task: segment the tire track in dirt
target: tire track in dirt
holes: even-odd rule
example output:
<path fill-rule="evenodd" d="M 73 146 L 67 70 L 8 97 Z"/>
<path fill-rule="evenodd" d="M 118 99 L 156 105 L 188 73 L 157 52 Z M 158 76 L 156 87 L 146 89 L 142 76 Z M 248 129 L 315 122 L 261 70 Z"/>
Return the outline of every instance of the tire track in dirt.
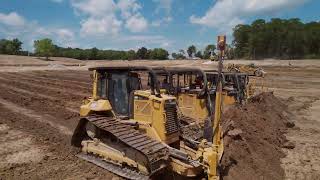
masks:
<path fill-rule="evenodd" d="M 16 79 L 30 82 L 39 83 L 44 83 L 44 82 L 49 85 L 56 86 L 62 86 L 66 88 L 76 88 L 80 89 L 85 92 L 89 91 L 90 87 L 90 83 L 85 85 L 78 82 L 65 82 L 61 80 L 52 80 L 47 78 L 34 76 L 33 75 L 16 73 L 9 73 L 4 75 L 3 76 L 3 77 L 7 77 L 9 79 Z"/>
<path fill-rule="evenodd" d="M 89 87 L 91 84 L 91 79 L 87 77 L 79 77 L 82 79 L 74 80 L 68 80 L 63 77 L 56 77 L 49 75 L 48 75 L 44 73 L 43 74 L 39 72 L 37 73 L 36 73 L 32 71 L 30 72 L 22 73 L 18 72 L 14 73 L 9 73 L 7 74 L 21 75 L 25 77 L 27 77 L 33 79 L 37 79 L 49 81 L 61 83 L 66 83 L 74 85 L 78 85 L 84 87 Z M 56 73 L 59 73 L 63 74 L 64 73 L 60 71 Z M 77 78 L 79 78 L 78 76 Z"/>
<path fill-rule="evenodd" d="M 70 81 L 85 82 L 90 82 L 90 76 L 91 72 L 87 71 L 86 74 L 81 75 L 77 74 L 77 71 L 71 71 L 73 72 L 65 71 L 56 71 L 58 72 L 52 71 L 34 71 L 29 73 L 37 75 L 44 77 L 44 76 L 46 77 L 50 76 L 48 77 L 53 78 L 51 77 L 55 78 L 62 79 Z"/>
<path fill-rule="evenodd" d="M 57 88 L 59 87 L 52 87 L 44 85 L 40 85 L 36 83 L 27 82 L 15 81 L 10 80 L 2 77 L 0 77 L 0 81 L 5 82 L 9 84 L 15 83 L 16 84 L 20 84 L 20 85 L 32 87 L 31 89 L 34 88 L 42 89 L 44 93 L 45 92 L 48 90 L 54 91 L 59 94 L 62 94 L 75 95 L 79 97 L 87 97 L 88 95 L 89 94 L 78 92 L 77 93 L 76 89 L 72 89 L 68 90 L 67 89 L 63 87 Z M 45 84 L 45 82 L 42 83 Z"/>
<path fill-rule="evenodd" d="M 28 76 L 28 77 L 36 79 L 40 79 L 52 81 L 57 82 L 55 81 L 66 83 L 78 85 L 82 85 L 84 87 L 90 87 L 91 85 L 91 79 L 84 77 L 83 79 L 79 80 L 68 80 L 63 78 L 55 77 L 50 76 L 45 74 L 30 72 L 23 74 L 24 75 Z"/>
<path fill-rule="evenodd" d="M 74 113 L 78 113 L 79 111 L 75 108 L 73 107 L 77 107 L 77 109 L 79 105 L 78 104 L 64 103 L 59 98 L 43 94 L 36 92 L 37 94 L 37 96 L 34 96 L 35 92 L 30 91 L 18 88 L 17 88 L 13 86 L 8 85 L 0 84 L 0 86 L 3 90 L 7 89 L 11 91 L 10 93 L 17 92 L 18 95 L 20 93 L 21 96 L 22 94 L 27 95 L 23 97 L 32 97 L 39 100 L 51 101 L 54 104 L 54 103 L 58 103 L 59 105 L 53 105 L 56 107 L 61 107 L 61 102 L 63 105 L 63 107 L 69 111 Z"/>
<path fill-rule="evenodd" d="M 61 134 L 70 135 L 68 136 L 72 135 L 72 131 L 69 128 L 59 124 L 55 122 L 55 120 L 56 118 L 49 115 L 41 115 L 32 110 L 24 108 L 13 103 L 4 99 L 0 98 L 0 105 L 1 103 L 3 107 L 10 111 L 21 114 L 25 116 L 33 119 L 41 123 L 49 124 L 50 126 L 59 130 Z"/>
<path fill-rule="evenodd" d="M 67 89 L 72 89 L 76 88 L 81 92 L 88 93 L 89 91 L 89 87 L 87 87 L 76 84 L 63 83 L 56 81 L 58 82 L 53 82 L 49 80 L 43 79 L 42 80 L 40 79 L 25 76 L 27 75 L 21 74 L 16 74 L 8 73 L 4 75 L 1 76 L 4 78 L 9 79 L 7 80 L 18 81 L 22 81 L 30 83 L 41 84 L 45 84 L 52 87 L 63 87 Z"/>
<path fill-rule="evenodd" d="M 62 100 L 66 102 L 68 102 L 68 104 L 80 104 L 83 97 L 84 96 L 78 96 L 70 93 L 72 92 L 73 91 L 68 91 L 69 93 L 62 93 L 59 91 L 47 89 L 43 87 L 44 88 L 35 88 L 31 85 L 30 87 L 28 84 L 22 84 L 18 82 L 14 81 L 2 81 L 0 76 L 0 84 L 9 88 L 13 88 L 10 90 L 17 90 L 17 92 L 24 93 L 22 92 L 29 91 L 29 93 L 26 94 L 30 94 L 32 97 L 36 97 L 39 92 L 45 98 L 49 97 L 50 100 L 50 98 L 49 96 L 56 98 L 59 103 Z M 89 94 L 86 95 L 89 96 Z M 69 103 L 72 102 L 74 103 Z"/>
<path fill-rule="evenodd" d="M 15 92 L 20 93 L 27 94 L 31 96 L 34 96 L 35 92 L 29 91 L 24 89 L 18 88 L 14 86 L 10 86 L 9 84 L 5 84 L 1 83 L 0 86 L 3 89 L 8 89 Z M 40 97 L 51 100 L 52 101 L 57 101 L 58 99 L 54 97 L 43 94 L 37 92 L 37 96 Z"/>
<path fill-rule="evenodd" d="M 52 76 L 54 75 L 49 75 L 44 72 L 32 72 L 34 71 L 26 73 L 27 74 L 34 77 L 46 79 L 56 81 L 60 81 L 68 83 L 81 84 L 85 86 L 91 86 L 91 79 L 87 77 L 84 77 L 80 79 L 77 78 L 76 80 L 66 79 L 66 78 L 62 76 L 63 77 Z M 63 74 L 63 72 L 59 72 L 61 71 L 58 72 Z M 86 75 L 89 76 L 89 75 L 90 74 Z"/>
<path fill-rule="evenodd" d="M 113 174 L 110 173 L 92 164 L 86 162 L 74 156 L 77 152 L 70 144 L 70 135 L 61 134 L 57 128 L 51 126 L 47 123 L 41 123 L 36 120 L 18 112 L 17 113 L 7 109 L 0 103 L 0 127 L 7 124 L 10 128 L 7 132 L 9 136 L 1 136 L 1 141 L 6 141 L 6 137 L 11 138 L 19 138 L 19 136 L 15 137 L 12 137 L 12 131 L 17 132 L 15 131 L 23 132 L 24 137 L 31 138 L 32 143 L 31 150 L 40 150 L 42 154 L 36 154 L 43 157 L 40 162 L 35 161 L 31 162 L 17 163 L 16 162 L 18 156 L 7 156 L 14 164 L 7 165 L 1 168 L 0 169 L 0 179 L 94 179 L 98 180 L 107 179 L 112 179 Z M 14 146 L 18 147 L 23 146 L 23 142 L 15 142 Z M 22 152 L 29 157 L 30 152 L 36 152 L 27 150 Z M 0 153 L 0 157 L 4 160 L 5 156 Z M 17 155 L 22 155 L 19 151 Z"/>
<path fill-rule="evenodd" d="M 51 101 L 47 99 L 40 98 L 40 97 L 21 94 L 17 94 L 13 92 L 3 89 L 4 90 L 0 92 L 0 98 L 1 96 L 5 100 L 24 108 L 29 109 L 40 114 L 48 115 L 55 118 L 51 118 L 52 121 L 58 123 L 71 129 L 74 129 L 77 123 L 78 119 L 79 112 L 75 108 L 77 107 L 67 107 L 66 109 L 65 102 L 66 101 Z"/>

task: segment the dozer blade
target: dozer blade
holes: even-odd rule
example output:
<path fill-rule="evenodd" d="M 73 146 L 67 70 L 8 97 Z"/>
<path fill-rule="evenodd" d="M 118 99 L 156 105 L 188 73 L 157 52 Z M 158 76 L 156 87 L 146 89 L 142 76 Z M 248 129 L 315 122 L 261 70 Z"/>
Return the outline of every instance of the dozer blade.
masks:
<path fill-rule="evenodd" d="M 112 163 L 108 163 L 108 162 L 96 157 L 93 155 L 82 153 L 80 153 L 77 155 L 76 156 L 82 159 L 92 163 L 113 173 L 119 176 L 123 177 L 127 179 L 134 180 L 148 180 L 149 178 L 148 176 L 144 175 L 130 169 L 116 165 Z"/>

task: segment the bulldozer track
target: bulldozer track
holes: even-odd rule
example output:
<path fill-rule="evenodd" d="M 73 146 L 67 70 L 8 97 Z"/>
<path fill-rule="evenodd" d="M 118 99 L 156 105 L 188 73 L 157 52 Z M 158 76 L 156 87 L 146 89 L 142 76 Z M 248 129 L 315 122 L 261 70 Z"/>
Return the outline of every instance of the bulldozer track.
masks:
<path fill-rule="evenodd" d="M 102 160 L 98 157 L 96 157 L 92 155 L 81 153 L 76 156 L 87 161 L 95 164 L 100 167 L 105 169 L 118 175 L 127 179 L 136 180 L 148 180 L 149 178 L 149 177 L 137 172 L 127 168 L 124 168 L 120 166 L 112 164 Z"/>
<path fill-rule="evenodd" d="M 102 130 L 112 134 L 113 135 L 118 138 L 118 140 L 130 147 L 138 151 L 144 155 L 147 159 L 149 164 L 148 165 L 149 170 L 151 175 L 165 167 L 162 165 L 166 164 L 169 156 L 169 151 L 167 147 L 160 142 L 150 138 L 146 135 L 134 129 L 132 126 L 121 123 L 121 120 L 111 117 L 100 116 L 96 115 L 88 116 L 86 119 L 95 125 Z"/>

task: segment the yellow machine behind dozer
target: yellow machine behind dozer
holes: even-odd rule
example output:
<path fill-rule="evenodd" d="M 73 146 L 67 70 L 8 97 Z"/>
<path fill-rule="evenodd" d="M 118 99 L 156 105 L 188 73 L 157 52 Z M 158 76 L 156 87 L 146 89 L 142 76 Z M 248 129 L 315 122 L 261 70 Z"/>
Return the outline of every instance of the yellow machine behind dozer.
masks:
<path fill-rule="evenodd" d="M 198 68 L 166 68 L 163 67 L 159 68 L 154 68 L 159 80 L 161 92 L 175 96 L 177 99 L 178 108 L 183 115 L 195 120 L 203 121 L 205 119 L 209 116 L 209 112 L 213 110 L 214 103 L 218 77 L 218 72 L 215 70 L 210 70 L 204 71 Z M 225 106 L 232 105 L 238 103 L 240 104 L 246 101 L 251 95 L 249 84 L 249 78 L 248 74 L 244 73 L 222 72 L 221 77 L 223 85 L 222 94 L 222 105 Z"/>
<path fill-rule="evenodd" d="M 177 111 L 177 101 L 176 97 L 168 94 L 161 94 L 156 74 L 152 69 L 145 67 L 97 67 L 88 69 L 93 71 L 93 93 L 91 98 L 84 100 L 80 110 L 80 120 L 74 132 L 72 139 L 72 145 L 77 147 L 82 151 L 77 156 L 81 158 L 93 163 L 118 175 L 130 179 L 148 179 L 167 171 L 183 177 L 192 177 L 214 179 L 219 179 L 219 163 L 222 157 L 223 151 L 223 146 L 220 122 L 220 109 L 221 93 L 217 95 L 216 107 L 214 116 L 210 116 L 212 136 L 210 141 L 203 139 L 192 149 L 187 146 L 188 142 L 180 139 L 181 135 L 180 122 Z M 140 81 L 143 76 L 148 76 L 148 83 Z"/>
<path fill-rule="evenodd" d="M 230 72 L 247 73 L 252 76 L 263 77 L 265 76 L 266 72 L 260 67 L 258 67 L 253 64 L 248 65 L 234 64 L 227 64 L 226 69 Z"/>

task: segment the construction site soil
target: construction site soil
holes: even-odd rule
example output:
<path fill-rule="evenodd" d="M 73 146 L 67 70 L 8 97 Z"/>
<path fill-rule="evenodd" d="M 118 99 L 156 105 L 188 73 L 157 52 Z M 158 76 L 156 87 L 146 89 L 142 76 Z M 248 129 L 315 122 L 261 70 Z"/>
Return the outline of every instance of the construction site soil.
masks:
<path fill-rule="evenodd" d="M 228 108 L 224 113 L 223 120 L 225 151 L 222 163 L 223 179 L 317 179 L 320 175 L 320 124 L 318 120 L 320 107 L 319 79 L 320 75 L 319 70 L 311 67 L 306 71 L 299 67 L 294 68 L 282 67 L 265 67 L 268 74 L 266 89 L 275 93 L 264 93 L 252 98 L 246 105 Z M 0 77 L 0 179 L 120 179 L 116 175 L 80 159 L 74 155 L 78 152 L 70 146 L 70 137 L 78 121 L 78 110 L 83 98 L 91 95 L 90 72 L 81 70 L 36 71 L 6 72 L 3 68 Z M 299 78 L 304 81 L 299 83 Z"/>
<path fill-rule="evenodd" d="M 281 160 L 285 155 L 281 148 L 287 145 L 288 141 L 284 134 L 288 127 L 293 127 L 294 123 L 289 121 L 289 114 L 288 109 L 284 102 L 274 96 L 273 93 L 262 93 L 250 99 L 248 103 L 242 106 L 233 107 L 227 110 L 224 114 L 222 123 L 224 134 L 225 151 L 222 161 L 222 166 L 224 179 L 284 179 L 284 171 L 281 167 Z"/>

